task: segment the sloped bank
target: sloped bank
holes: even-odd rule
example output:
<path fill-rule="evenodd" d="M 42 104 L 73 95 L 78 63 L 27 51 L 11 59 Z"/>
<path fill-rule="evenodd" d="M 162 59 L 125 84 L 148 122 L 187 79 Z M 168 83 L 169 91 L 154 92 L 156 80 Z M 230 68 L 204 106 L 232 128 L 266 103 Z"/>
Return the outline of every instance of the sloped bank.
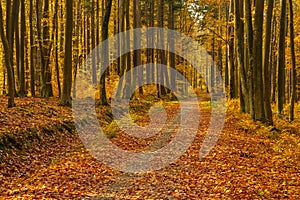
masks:
<path fill-rule="evenodd" d="M 39 98 L 17 98 L 16 101 L 17 107 L 8 109 L 6 106 L 6 97 L 0 97 L 0 125 L 0 186 L 1 184 L 0 191 L 5 190 L 5 185 L 10 184 L 10 182 L 16 178 L 25 177 L 36 171 L 36 170 L 52 163 L 54 159 L 64 154 L 69 151 L 72 151 L 80 146 L 80 141 L 75 133 L 75 126 L 72 117 L 71 108 L 58 106 L 58 98 L 41 99 Z"/>

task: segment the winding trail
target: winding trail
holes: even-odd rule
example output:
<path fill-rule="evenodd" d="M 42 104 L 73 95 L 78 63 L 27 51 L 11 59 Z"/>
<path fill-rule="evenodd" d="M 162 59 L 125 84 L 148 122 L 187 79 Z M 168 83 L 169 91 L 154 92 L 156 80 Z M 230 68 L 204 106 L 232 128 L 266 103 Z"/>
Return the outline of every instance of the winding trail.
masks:
<path fill-rule="evenodd" d="M 289 160 L 285 162 L 281 159 L 276 159 L 277 153 L 272 149 L 273 141 L 253 134 L 248 134 L 243 130 L 237 129 L 237 119 L 229 115 L 226 120 L 225 127 L 217 144 L 206 158 L 200 161 L 198 156 L 201 145 L 207 132 L 210 116 L 210 108 L 201 103 L 201 123 L 194 141 L 188 150 L 177 160 L 164 169 L 152 172 L 136 174 L 124 173 L 105 166 L 92 157 L 84 148 L 77 136 L 72 137 L 72 147 L 62 149 L 60 153 L 45 165 L 32 165 L 34 170 L 20 177 L 15 178 L 3 186 L 6 190 L 1 190 L 0 199 L 20 198 L 29 199 L 40 199 L 44 198 L 53 199 L 201 199 L 252 199 L 263 198 L 280 199 L 285 198 L 300 199 L 299 160 Z M 168 142 L 173 137 L 172 130 L 155 142 L 150 140 L 148 150 L 154 151 Z M 177 116 L 178 105 L 174 104 L 166 111 L 173 117 Z M 178 124 L 174 123 L 172 128 L 177 128 Z"/>

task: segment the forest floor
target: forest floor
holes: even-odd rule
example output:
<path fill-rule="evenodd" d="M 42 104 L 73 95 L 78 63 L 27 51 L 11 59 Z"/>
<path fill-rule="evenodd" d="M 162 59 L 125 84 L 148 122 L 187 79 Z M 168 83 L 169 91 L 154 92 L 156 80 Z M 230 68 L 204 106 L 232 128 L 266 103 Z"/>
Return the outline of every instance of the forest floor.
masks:
<path fill-rule="evenodd" d="M 83 145 L 75 132 L 72 117 L 71 108 L 58 106 L 58 99 L 18 98 L 16 102 L 18 107 L 6 109 L 6 98 L 0 96 L 0 199 L 12 199 L 16 198 L 31 199 L 191 199 L 203 198 L 208 199 L 300 199 L 300 108 L 297 106 L 297 118 L 295 122 L 290 123 L 285 120 L 274 117 L 276 126 L 269 127 L 257 122 L 252 122 L 248 116 L 238 112 L 238 101 L 231 101 L 228 105 L 228 110 L 224 128 L 216 146 L 204 159 L 199 160 L 199 151 L 209 125 L 211 108 L 208 100 L 203 98 L 200 104 L 201 112 L 201 123 L 194 141 L 186 152 L 177 160 L 166 168 L 152 172 L 134 174 L 121 172 L 102 164 L 90 155 Z M 103 117 L 99 120 L 106 128 L 107 134 L 115 144 L 126 150 L 145 149 L 150 144 L 154 142 L 156 138 L 134 140 L 118 130 L 112 121 L 108 106 L 97 109 L 98 114 Z M 133 102 L 134 117 L 137 123 L 143 124 L 143 122 L 149 120 L 145 114 L 151 105 L 149 102 Z M 179 107 L 176 102 L 166 102 L 165 107 L 170 119 L 178 113 Z"/>

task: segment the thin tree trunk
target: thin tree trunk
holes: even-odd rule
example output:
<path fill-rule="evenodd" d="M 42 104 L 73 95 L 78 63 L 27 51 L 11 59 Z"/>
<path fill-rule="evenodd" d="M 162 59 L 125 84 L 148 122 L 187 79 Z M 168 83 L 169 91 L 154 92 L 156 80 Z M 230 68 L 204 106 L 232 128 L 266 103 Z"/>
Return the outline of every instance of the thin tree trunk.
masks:
<path fill-rule="evenodd" d="M 30 88 L 31 96 L 35 97 L 36 96 L 35 91 L 35 72 L 34 59 L 34 55 L 33 53 L 35 49 L 34 45 L 35 45 L 34 39 L 33 22 L 33 0 L 31 0 L 30 3 L 30 11 L 29 15 L 30 21 L 29 20 L 30 26 Z"/>
<path fill-rule="evenodd" d="M 170 78 L 171 88 L 176 88 L 176 74 L 174 73 L 176 68 L 175 58 L 175 54 L 171 52 L 174 52 L 175 50 L 175 46 L 174 35 L 171 31 L 169 34 L 169 64 L 172 70 L 171 69 Z M 169 18 L 168 27 L 170 30 L 174 30 L 175 28 L 175 24 L 174 19 L 175 21 L 174 6 L 174 0 L 170 0 L 169 3 Z M 171 98 L 174 100 L 175 98 L 176 97 L 172 94 Z"/>
<path fill-rule="evenodd" d="M 134 53 L 134 67 L 137 67 L 141 65 L 142 63 L 141 58 L 141 54 L 140 45 L 141 47 L 140 41 L 140 37 L 135 37 L 134 39 L 135 49 L 137 49 Z M 134 0 L 134 13 L 135 15 L 134 20 L 135 24 L 135 28 L 141 28 L 141 19 L 140 21 L 141 16 L 140 5 L 140 1 L 138 0 Z M 143 81 L 143 71 L 137 71 L 139 86 Z M 143 93 L 143 87 L 139 87 L 139 94 L 142 95 Z M 140 36 L 140 31 L 138 31 L 138 35 L 136 36 Z M 135 77 L 132 78 L 135 79 Z"/>
<path fill-rule="evenodd" d="M 272 103 L 275 103 L 276 101 L 276 97 L 277 79 L 277 56 L 275 50 L 277 46 L 276 44 L 277 38 L 277 31 L 276 14 L 276 9 L 274 12 L 273 18 L 272 33 L 272 41 L 271 48 L 272 48 L 271 52 L 272 72 L 272 92 L 271 99 Z"/>
<path fill-rule="evenodd" d="M 253 67 L 254 62 L 253 47 L 253 31 L 252 18 L 252 14 L 251 7 L 252 9 L 251 0 L 245 0 L 245 13 L 247 36 L 247 45 L 249 58 L 248 63 L 249 64 L 248 69 L 247 75 L 249 91 L 249 114 L 251 115 L 252 119 L 255 119 L 254 110 L 254 96 L 253 75 L 253 71 L 254 65 Z"/>
<path fill-rule="evenodd" d="M 20 86 L 19 95 L 21 96 L 25 96 L 26 92 L 25 91 L 25 37 L 26 29 L 25 12 L 25 2 L 23 1 L 21 1 L 21 28 L 20 37 L 21 35 L 20 42 Z"/>
<path fill-rule="evenodd" d="M 56 77 L 58 89 L 58 94 L 61 99 L 61 95 L 62 97 L 61 92 L 62 94 L 61 90 L 60 76 L 59 67 L 59 58 L 58 51 L 59 49 L 58 44 L 59 38 L 58 31 L 59 33 L 58 18 L 58 9 L 59 9 L 58 5 L 58 0 L 55 0 L 55 4 L 54 13 L 53 21 L 54 27 L 53 25 L 53 30 L 55 33 L 55 44 L 56 42 L 55 49 L 55 65 Z"/>
<path fill-rule="evenodd" d="M 15 106 L 14 99 L 14 88 L 13 65 L 11 61 L 12 61 L 11 55 L 10 51 L 11 52 L 8 40 L 6 35 L 5 35 L 3 22 L 2 11 L 2 4 L 0 0 L 0 36 L 3 44 L 5 57 L 4 58 L 7 71 L 8 85 L 8 108 L 14 107 Z"/>
<path fill-rule="evenodd" d="M 15 35 L 14 40 L 15 50 L 15 54 L 16 68 L 16 77 L 17 81 L 15 83 L 16 92 L 16 96 L 19 96 L 18 92 L 17 92 L 19 88 L 20 84 L 20 50 L 21 52 L 20 45 L 20 38 L 19 21 L 19 16 L 16 20 L 16 24 L 14 32 Z"/>
<path fill-rule="evenodd" d="M 282 0 L 281 3 L 281 8 L 280 27 L 279 39 L 278 48 L 278 54 L 277 71 L 277 75 L 278 79 L 277 84 L 277 105 L 278 113 L 281 117 L 282 114 L 284 102 L 285 90 L 285 42 L 286 22 L 286 0 Z"/>
<path fill-rule="evenodd" d="M 234 77 L 235 71 L 234 52 L 234 26 L 230 25 L 228 28 L 229 42 L 228 47 L 228 51 L 229 69 L 230 73 L 229 82 L 230 98 L 232 99 L 236 98 L 235 87 L 236 87 L 235 82 L 235 75 Z M 230 3 L 230 13 L 229 19 L 232 23 L 234 20 L 234 0 L 231 0 Z"/>
<path fill-rule="evenodd" d="M 292 0 L 289 0 L 290 19 L 290 39 L 291 51 L 292 59 L 291 78 L 291 86 L 292 86 L 291 90 L 290 107 L 290 111 L 289 115 L 290 121 L 293 121 L 294 119 L 294 106 L 296 98 L 296 90 L 297 80 L 296 61 L 295 51 L 294 36 L 294 17 Z"/>
<path fill-rule="evenodd" d="M 95 11 L 94 11 L 95 9 L 94 0 L 92 0 L 91 5 L 91 37 L 92 49 L 93 51 L 96 45 L 95 30 Z M 95 86 L 97 83 L 97 77 L 96 70 L 97 72 L 96 61 L 96 56 L 93 56 L 92 59 L 92 81 Z"/>

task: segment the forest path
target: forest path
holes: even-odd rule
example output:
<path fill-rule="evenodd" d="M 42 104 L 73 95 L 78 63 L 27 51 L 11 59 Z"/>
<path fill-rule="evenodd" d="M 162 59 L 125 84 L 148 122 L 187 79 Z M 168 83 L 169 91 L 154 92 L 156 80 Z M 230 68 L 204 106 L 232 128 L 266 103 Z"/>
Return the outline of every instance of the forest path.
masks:
<path fill-rule="evenodd" d="M 224 129 L 217 144 L 205 159 L 199 160 L 199 151 L 208 127 L 210 118 L 210 109 L 204 101 L 201 105 L 201 123 L 194 141 L 186 152 L 177 160 L 166 168 L 152 172 L 136 174 L 124 173 L 103 165 L 90 155 L 81 143 L 78 137 L 72 139 L 73 148 L 69 149 L 62 149 L 63 153 L 59 156 L 53 158 L 51 162 L 43 166 L 34 166 L 33 173 L 14 179 L 4 187 L 7 189 L 0 194 L 0 198 L 9 199 L 18 197 L 40 199 L 44 198 L 61 199 L 191 199 L 206 198 L 221 199 L 228 198 L 232 199 L 281 198 L 300 199 L 299 161 L 281 157 L 273 148 L 274 141 L 253 134 L 249 134 L 242 130 L 237 128 L 238 121 L 228 113 Z M 176 110 L 178 105 L 173 104 L 169 110 Z"/>

